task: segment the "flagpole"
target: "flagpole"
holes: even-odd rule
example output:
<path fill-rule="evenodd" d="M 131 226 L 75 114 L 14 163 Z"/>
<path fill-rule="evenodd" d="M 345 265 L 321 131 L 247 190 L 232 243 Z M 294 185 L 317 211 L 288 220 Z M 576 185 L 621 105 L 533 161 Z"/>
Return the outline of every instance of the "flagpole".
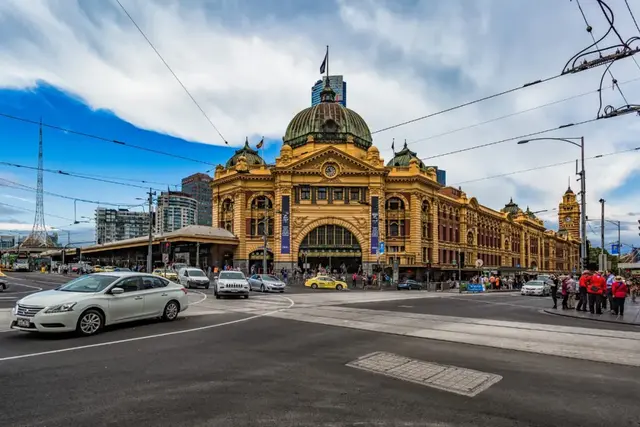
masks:
<path fill-rule="evenodd" d="M 326 48 L 326 56 L 327 60 L 326 67 L 326 75 L 328 83 L 329 81 L 329 45 L 327 45 Z"/>

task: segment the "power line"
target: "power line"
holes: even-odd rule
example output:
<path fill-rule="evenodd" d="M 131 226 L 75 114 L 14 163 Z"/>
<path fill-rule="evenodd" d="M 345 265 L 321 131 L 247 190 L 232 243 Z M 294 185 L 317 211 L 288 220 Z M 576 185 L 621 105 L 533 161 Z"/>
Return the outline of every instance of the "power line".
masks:
<path fill-rule="evenodd" d="M 630 14 L 634 24 L 639 33 L 640 33 L 640 27 L 637 22 L 629 3 L 628 0 L 624 0 L 628 10 Z"/>
<path fill-rule="evenodd" d="M 465 181 L 458 182 L 451 185 L 456 186 L 463 184 L 473 183 L 492 179 L 505 177 L 528 172 L 536 171 L 549 168 L 575 163 L 575 159 L 567 161 L 544 165 L 526 169 L 491 176 L 474 179 Z M 602 158 L 616 155 L 640 150 L 640 147 L 636 147 L 634 148 L 611 152 L 610 153 L 602 154 L 585 158 L 585 160 L 590 160 Z"/>
<path fill-rule="evenodd" d="M 224 138 L 222 134 L 205 112 L 189 91 L 176 74 L 162 56 L 150 40 L 122 4 L 119 0 L 115 0 L 122 10 L 126 15 L 156 54 L 183 89 L 205 118 L 217 133 L 226 145 L 228 145 L 228 141 Z"/>
<path fill-rule="evenodd" d="M 77 131 L 59 126 L 43 123 L 42 122 L 13 115 L 6 113 L 0 112 L 0 117 L 40 126 L 57 130 L 70 134 L 81 136 L 88 138 L 112 143 L 123 146 L 170 157 L 212 166 L 216 166 L 215 164 L 197 159 L 162 151 L 133 144 L 118 140 L 100 136 L 100 135 Z"/>
<path fill-rule="evenodd" d="M 600 118 L 594 118 L 592 119 L 586 120 L 579 122 L 571 123 L 526 134 L 499 140 L 491 142 L 443 153 L 422 158 L 420 160 L 426 160 L 443 157 L 454 154 L 470 151 L 477 149 L 500 144 L 511 141 L 525 139 L 531 137 L 558 130 L 581 125 L 600 120 Z"/>
<path fill-rule="evenodd" d="M 92 177 L 61 170 L 46 169 L 42 169 L 43 171 L 56 174 L 73 177 L 107 183 L 137 188 L 146 189 L 150 187 L 146 186 L 138 185 L 110 180 L 101 178 Z M 18 164 L 7 162 L 0 162 L 0 165 L 4 165 L 12 167 L 29 169 L 34 170 L 38 170 L 38 168 L 30 166 Z"/>
<path fill-rule="evenodd" d="M 4 206 L 12 208 L 29 212 L 35 212 L 35 210 L 22 207 L 5 203 L 0 202 L 0 206 Z M 66 220 L 73 221 L 75 221 L 73 219 L 52 214 L 47 214 L 47 216 L 53 217 Z M 29 233 L 30 231 L 29 230 L 25 230 L 25 232 Z"/>
<path fill-rule="evenodd" d="M 117 203 L 96 201 L 92 200 L 84 199 L 63 195 L 56 193 L 45 191 L 43 193 L 51 196 L 56 197 L 93 204 L 113 206 L 125 206 L 129 207 L 140 206 L 140 204 Z M 0 186 L 5 186 L 11 188 L 19 189 L 27 191 L 37 191 L 37 189 L 23 184 L 18 183 L 14 181 L 8 180 L 4 178 L 0 178 Z M 3 181 L 9 184 L 9 185 L 1 183 Z"/>
<path fill-rule="evenodd" d="M 583 93 L 558 100 L 543 104 L 530 108 L 518 111 L 467 126 L 447 131 L 442 133 L 419 139 L 409 142 L 408 145 L 438 138 L 462 131 L 467 130 L 487 124 L 519 115 L 554 105 L 600 92 L 600 89 L 595 90 Z M 619 85 L 623 85 L 638 81 L 640 80 L 640 77 L 623 82 Z"/>

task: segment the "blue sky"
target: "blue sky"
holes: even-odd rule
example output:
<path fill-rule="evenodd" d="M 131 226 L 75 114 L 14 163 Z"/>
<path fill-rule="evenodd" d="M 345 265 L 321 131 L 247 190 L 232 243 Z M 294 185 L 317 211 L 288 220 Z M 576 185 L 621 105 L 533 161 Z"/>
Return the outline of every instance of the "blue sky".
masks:
<path fill-rule="evenodd" d="M 362 115 L 373 131 L 561 72 L 566 60 L 591 43 L 575 3 L 552 0 L 503 2 L 499 0 L 359 1 L 336 0 L 311 4 L 293 1 L 149 0 L 121 0 L 233 147 L 226 147 L 114 1 L 7 0 L 0 2 L 0 112 L 123 141 L 216 164 L 223 163 L 249 137 L 253 145 L 266 136 L 265 160 L 273 161 L 289 120 L 310 103 L 310 88 L 319 77 L 318 70 L 327 43 L 331 46 L 330 67 L 332 74 L 343 74 L 348 86 L 348 106 Z M 384 159 L 390 159 L 392 138 L 398 147 L 405 139 L 422 158 L 596 117 L 598 106 L 597 88 L 603 68 L 568 76 L 442 115 L 373 135 Z M 557 227 L 556 208 L 569 179 L 577 190 L 572 164 L 487 180 L 482 178 L 575 159 L 578 153 L 571 145 L 548 141 L 519 146 L 512 142 L 424 161 L 447 170 L 449 184 L 462 183 L 463 190 L 489 207 L 500 209 L 511 197 L 524 208 L 550 211 L 540 215 L 550 228 Z M 152 185 L 159 190 L 180 182 L 182 177 L 214 167 L 172 158 L 44 128 L 45 168 L 161 183 Z M 588 216 L 599 216 L 599 198 L 607 199 L 607 218 L 623 221 L 623 243 L 640 244 L 636 221 L 640 214 L 637 204 L 640 164 L 636 152 L 587 161 Z M 542 135 L 558 137 L 585 136 L 587 157 L 630 149 L 638 145 L 639 119 L 630 115 Z M 45 190 L 68 196 L 113 203 L 136 204 L 146 190 L 44 173 Z M 38 126 L 0 117 L 3 142 L 0 161 L 36 166 Z M 29 229 L 33 219 L 34 193 L 0 185 L 0 229 Z M 46 224 L 74 232 L 72 240 L 92 240 L 92 224 L 68 225 L 74 217 L 73 201 L 45 195 Z M 640 103 L 640 65 L 628 59 L 615 63 L 611 69 L 630 103 Z M 639 35 L 622 0 L 608 0 L 616 15 L 616 26 L 625 38 Z M 36 172 L 0 165 L 0 178 L 35 187 Z M 583 0 L 583 7 L 597 38 L 607 30 L 605 22 L 594 0 Z M 624 103 L 606 76 L 603 102 L 617 107 Z M 78 202 L 76 216 L 92 217 L 95 205 Z M 618 234 L 611 228 L 605 228 L 608 243 Z M 582 96 L 542 108 L 536 107 L 578 95 Z M 493 119 L 522 110 L 532 110 L 500 120 Z M 598 225 L 590 237 L 597 241 Z"/>

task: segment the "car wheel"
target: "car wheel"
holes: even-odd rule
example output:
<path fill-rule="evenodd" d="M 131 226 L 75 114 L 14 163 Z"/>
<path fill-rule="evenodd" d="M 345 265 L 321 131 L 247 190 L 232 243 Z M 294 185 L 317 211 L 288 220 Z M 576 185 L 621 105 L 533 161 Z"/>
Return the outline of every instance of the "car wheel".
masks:
<path fill-rule="evenodd" d="M 169 301 L 166 305 L 163 312 L 163 316 L 162 319 L 166 321 L 171 321 L 175 320 L 178 316 L 179 311 L 179 304 L 175 301 Z"/>
<path fill-rule="evenodd" d="M 343 286 L 339 284 L 337 284 L 335 289 L 339 291 L 341 291 L 343 288 Z"/>
<path fill-rule="evenodd" d="M 314 283 L 311 285 L 312 290 L 313 289 L 317 289 L 318 287 L 318 285 Z"/>
<path fill-rule="evenodd" d="M 265 288 L 263 284 L 261 284 L 260 288 L 260 292 L 264 293 L 265 292 L 266 292 Z"/>
<path fill-rule="evenodd" d="M 247 294 L 248 295 L 244 295 L 244 299 L 249 299 L 249 295 Z"/>
<path fill-rule="evenodd" d="M 93 335 L 100 331 L 103 327 L 104 321 L 102 314 L 98 311 L 93 309 L 89 309 L 82 314 L 78 320 L 76 330 L 77 333 L 83 336 L 88 336 Z"/>

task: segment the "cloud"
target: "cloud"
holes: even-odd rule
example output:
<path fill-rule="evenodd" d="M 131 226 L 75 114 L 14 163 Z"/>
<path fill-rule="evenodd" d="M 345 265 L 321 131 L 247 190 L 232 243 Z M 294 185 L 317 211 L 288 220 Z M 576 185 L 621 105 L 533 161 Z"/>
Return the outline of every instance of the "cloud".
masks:
<path fill-rule="evenodd" d="M 3 195 L 3 197 L 29 203 L 34 203 L 34 200 L 12 195 L 6 194 Z"/>
<path fill-rule="evenodd" d="M 330 71 L 346 76 L 349 107 L 361 113 L 373 131 L 543 78 L 557 75 L 570 57 L 591 43 L 575 3 L 550 0 L 523 2 L 447 0 L 401 3 L 368 0 L 357 2 L 340 1 L 310 12 L 304 2 L 290 4 L 249 2 L 193 2 L 122 1 L 229 142 L 240 145 L 248 134 L 280 140 L 291 117 L 310 104 L 310 88 L 317 78 L 325 41 L 331 45 Z M 109 111 L 139 127 L 210 144 L 223 143 L 129 21 L 113 4 L 91 2 L 7 0 L 0 2 L 0 64 L 0 88 L 30 89 L 43 80 L 86 102 L 91 108 Z M 454 150 L 594 118 L 598 109 L 598 96 L 594 94 L 411 145 L 426 162 L 447 170 L 449 182 L 464 181 L 579 158 L 576 147 L 561 142 L 541 141 L 522 146 L 509 142 L 453 155 L 439 156 Z M 410 142 L 597 89 L 603 67 L 558 79 L 388 131 L 374 134 L 375 143 L 387 161 L 391 156 L 391 140 Z M 464 190 L 484 204 L 499 210 L 512 196 L 521 206 L 539 210 L 557 207 L 569 179 L 576 190 L 573 164 L 462 185 Z M 614 190 L 633 185 L 634 174 L 640 167 L 636 152 L 587 161 L 587 204 L 590 217 L 598 213 L 598 200 L 603 197 L 610 203 L 613 218 L 620 212 L 633 212 L 638 206 L 631 194 Z M 631 114 L 543 135 L 564 137 L 585 136 L 587 157 L 634 147 L 640 124 Z M 615 63 L 611 69 L 620 83 L 640 77 L 640 69 L 629 59 Z M 611 0 L 619 31 L 628 38 L 635 30 L 623 3 Z M 595 4 L 585 4 L 585 11 L 597 37 L 605 31 L 605 23 Z M 631 104 L 640 100 L 640 81 L 621 85 Z M 615 90 L 602 91 L 604 103 L 619 106 L 625 103 Z"/>
<path fill-rule="evenodd" d="M 0 215 L 11 215 L 22 214 L 25 212 L 24 211 L 10 206 L 0 205 Z"/>

